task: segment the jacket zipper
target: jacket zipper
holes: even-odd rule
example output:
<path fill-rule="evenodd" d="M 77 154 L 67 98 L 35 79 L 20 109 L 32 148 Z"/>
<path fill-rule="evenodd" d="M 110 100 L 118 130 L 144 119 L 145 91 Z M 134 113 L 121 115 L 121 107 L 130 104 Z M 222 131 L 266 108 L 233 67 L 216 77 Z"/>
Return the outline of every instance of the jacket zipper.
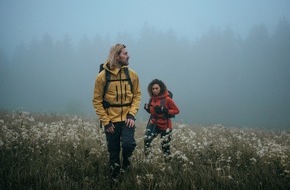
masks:
<path fill-rule="evenodd" d="M 126 102 L 127 94 L 127 85 L 125 83 L 125 100 Z"/>
<path fill-rule="evenodd" d="M 118 102 L 118 89 L 117 84 L 115 90 L 116 88 L 116 102 Z"/>

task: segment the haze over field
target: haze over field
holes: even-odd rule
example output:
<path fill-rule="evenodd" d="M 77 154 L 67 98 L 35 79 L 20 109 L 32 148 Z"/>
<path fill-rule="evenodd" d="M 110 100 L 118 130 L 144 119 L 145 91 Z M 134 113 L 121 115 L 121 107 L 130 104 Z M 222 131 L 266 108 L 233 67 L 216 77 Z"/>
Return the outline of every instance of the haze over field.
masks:
<path fill-rule="evenodd" d="M 143 104 L 148 101 L 147 86 L 152 79 L 160 77 L 174 94 L 174 99 L 182 112 L 175 119 L 188 123 L 204 124 L 213 123 L 240 126 L 290 128 L 290 1 L 286 0 L 273 1 L 246 0 L 237 2 L 228 0 L 214 1 L 189 1 L 160 0 L 138 1 L 129 0 L 119 1 L 107 0 L 79 2 L 75 0 L 51 1 L 21 0 L 7 1 L 1 0 L 0 5 L 0 110 L 14 110 L 21 109 L 33 112 L 58 112 L 95 114 L 91 102 L 95 77 L 100 63 L 104 62 L 113 43 L 126 43 L 130 56 L 130 66 L 139 74 L 142 91 L 142 101 L 138 117 L 147 119 L 148 115 L 143 111 Z"/>

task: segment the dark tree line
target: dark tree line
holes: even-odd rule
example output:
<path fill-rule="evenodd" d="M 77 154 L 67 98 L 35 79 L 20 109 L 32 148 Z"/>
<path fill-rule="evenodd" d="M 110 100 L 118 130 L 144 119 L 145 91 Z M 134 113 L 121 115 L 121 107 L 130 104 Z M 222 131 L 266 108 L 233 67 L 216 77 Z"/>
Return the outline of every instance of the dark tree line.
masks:
<path fill-rule="evenodd" d="M 97 35 L 91 39 L 85 36 L 76 44 L 68 34 L 62 40 L 56 41 L 48 34 L 44 34 L 41 39 L 33 40 L 28 44 L 21 44 L 16 49 L 13 57 L 8 59 L 0 48 L 0 87 L 1 93 L 0 108 L 9 110 L 22 109 L 30 111 L 45 112 L 94 113 L 91 102 L 95 77 L 98 71 L 99 64 L 106 60 L 110 46 L 117 42 L 125 43 L 129 49 L 131 67 L 139 73 L 143 95 L 142 104 L 148 100 L 147 85 L 152 79 L 157 78 L 164 80 L 168 87 L 173 91 L 175 99 L 181 110 L 181 115 L 176 119 L 181 119 L 186 122 L 201 123 L 222 123 L 230 125 L 276 127 L 290 127 L 290 120 L 288 116 L 290 111 L 290 23 L 283 17 L 277 24 L 274 32 L 270 34 L 266 26 L 259 24 L 252 27 L 246 38 L 242 38 L 230 28 L 222 30 L 214 28 L 210 29 L 207 34 L 196 40 L 192 41 L 178 37 L 172 29 L 162 33 L 147 25 L 142 28 L 138 38 L 128 33 L 119 33 L 115 40 Z M 141 110 L 138 116 L 147 118 L 146 114 Z"/>

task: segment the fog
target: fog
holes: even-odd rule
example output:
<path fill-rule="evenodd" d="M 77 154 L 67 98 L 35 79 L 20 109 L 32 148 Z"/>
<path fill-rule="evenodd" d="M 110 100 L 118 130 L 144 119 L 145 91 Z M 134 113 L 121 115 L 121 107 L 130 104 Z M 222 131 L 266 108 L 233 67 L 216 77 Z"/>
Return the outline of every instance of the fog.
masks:
<path fill-rule="evenodd" d="M 32 112 L 45 112 L 95 115 L 92 103 L 94 83 L 100 64 L 106 60 L 110 47 L 117 42 L 126 44 L 130 57 L 130 67 L 139 74 L 142 92 L 142 100 L 137 118 L 147 120 L 149 115 L 143 111 L 143 104 L 148 101 L 147 85 L 153 79 L 160 78 L 174 94 L 173 98 L 180 109 L 180 113 L 174 120 L 192 124 L 211 124 L 218 123 L 230 126 L 278 128 L 290 128 L 290 1 L 284 0 L 263 2 L 256 0 L 235 2 L 226 0 L 216 2 L 208 1 L 132 1 L 85 1 L 81 3 L 77 1 L 55 1 L 43 2 L 30 0 L 25 1 L 0 1 L 0 110 L 22 110 Z"/>

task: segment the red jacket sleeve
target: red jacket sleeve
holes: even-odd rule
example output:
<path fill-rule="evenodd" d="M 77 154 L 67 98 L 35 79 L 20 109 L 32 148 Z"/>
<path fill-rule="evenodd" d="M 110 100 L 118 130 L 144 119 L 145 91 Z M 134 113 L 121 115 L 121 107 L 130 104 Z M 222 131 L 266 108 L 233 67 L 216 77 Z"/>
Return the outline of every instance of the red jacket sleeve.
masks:
<path fill-rule="evenodd" d="M 171 115 L 175 115 L 179 114 L 179 109 L 173 100 L 169 97 L 168 96 L 166 102 L 166 106 L 168 109 L 168 114 Z"/>

